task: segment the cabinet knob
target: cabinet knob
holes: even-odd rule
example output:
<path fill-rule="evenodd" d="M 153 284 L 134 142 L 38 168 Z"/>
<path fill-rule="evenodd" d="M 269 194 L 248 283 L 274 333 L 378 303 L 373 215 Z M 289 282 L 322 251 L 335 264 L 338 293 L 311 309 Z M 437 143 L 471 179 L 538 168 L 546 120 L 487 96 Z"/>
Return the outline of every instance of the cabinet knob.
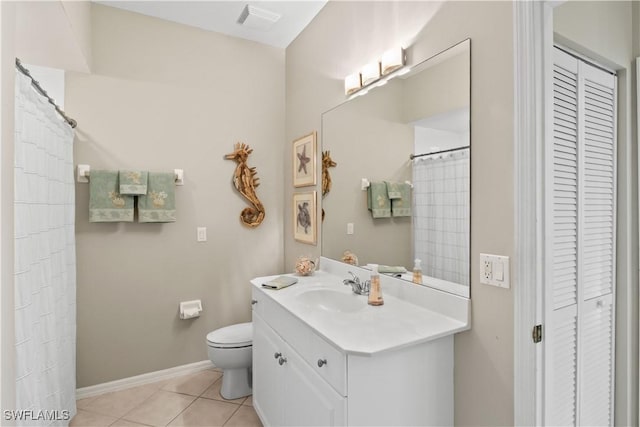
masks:
<path fill-rule="evenodd" d="M 281 364 L 281 366 L 288 361 L 287 360 L 287 359 L 282 357 L 280 357 L 278 362 L 280 366 Z"/>
<path fill-rule="evenodd" d="M 325 359 L 318 359 L 317 363 L 318 367 L 322 367 L 322 366 L 327 364 L 327 360 Z"/>
<path fill-rule="evenodd" d="M 274 355 L 274 358 L 277 359 L 281 357 L 282 355 L 282 353 L 278 352 L 277 351 Z"/>
<path fill-rule="evenodd" d="M 258 303 L 258 301 L 256 299 L 252 299 L 251 302 L 252 305 L 254 305 Z"/>

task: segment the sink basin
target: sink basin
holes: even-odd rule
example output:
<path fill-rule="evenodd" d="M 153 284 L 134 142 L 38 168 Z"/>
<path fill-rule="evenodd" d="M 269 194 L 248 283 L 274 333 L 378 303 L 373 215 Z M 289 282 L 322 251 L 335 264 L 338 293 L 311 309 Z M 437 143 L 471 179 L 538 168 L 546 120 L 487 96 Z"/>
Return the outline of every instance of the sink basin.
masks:
<path fill-rule="evenodd" d="M 304 292 L 298 296 L 297 301 L 311 308 L 317 308 L 326 311 L 340 313 L 346 313 L 358 311 L 366 307 L 367 303 L 366 297 L 360 297 L 354 294 L 328 289 L 313 289 Z"/>

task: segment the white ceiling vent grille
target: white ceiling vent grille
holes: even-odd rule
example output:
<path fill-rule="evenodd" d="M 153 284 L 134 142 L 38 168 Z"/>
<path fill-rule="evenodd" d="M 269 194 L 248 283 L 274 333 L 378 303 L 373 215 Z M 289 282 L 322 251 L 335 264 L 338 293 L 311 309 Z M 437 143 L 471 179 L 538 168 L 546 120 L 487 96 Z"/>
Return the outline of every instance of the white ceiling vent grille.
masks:
<path fill-rule="evenodd" d="M 280 19 L 281 15 L 268 10 L 267 10 L 250 5 L 246 5 L 239 17 L 237 22 L 246 27 L 265 31 L 271 29 L 274 24 Z"/>

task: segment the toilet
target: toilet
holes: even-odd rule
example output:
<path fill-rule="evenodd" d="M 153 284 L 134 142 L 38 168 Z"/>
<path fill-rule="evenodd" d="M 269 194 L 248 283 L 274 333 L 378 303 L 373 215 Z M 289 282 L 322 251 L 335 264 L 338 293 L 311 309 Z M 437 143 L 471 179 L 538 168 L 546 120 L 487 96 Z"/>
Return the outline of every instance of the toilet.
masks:
<path fill-rule="evenodd" d="M 221 394 L 224 399 L 235 399 L 252 395 L 252 343 L 253 333 L 252 322 L 247 323 L 235 324 L 215 330 L 207 334 L 208 357 L 216 367 L 223 371 Z"/>

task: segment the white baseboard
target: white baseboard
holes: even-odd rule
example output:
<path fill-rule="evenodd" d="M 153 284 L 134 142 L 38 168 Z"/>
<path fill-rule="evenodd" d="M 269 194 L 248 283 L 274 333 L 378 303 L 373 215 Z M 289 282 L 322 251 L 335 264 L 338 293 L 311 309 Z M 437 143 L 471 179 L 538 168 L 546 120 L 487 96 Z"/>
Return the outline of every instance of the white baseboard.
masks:
<path fill-rule="evenodd" d="M 215 367 L 209 359 L 202 361 L 153 372 L 143 374 L 131 377 L 86 387 L 76 389 L 76 399 L 80 399 L 97 396 L 109 392 L 118 391 L 167 379 L 196 372 Z"/>

